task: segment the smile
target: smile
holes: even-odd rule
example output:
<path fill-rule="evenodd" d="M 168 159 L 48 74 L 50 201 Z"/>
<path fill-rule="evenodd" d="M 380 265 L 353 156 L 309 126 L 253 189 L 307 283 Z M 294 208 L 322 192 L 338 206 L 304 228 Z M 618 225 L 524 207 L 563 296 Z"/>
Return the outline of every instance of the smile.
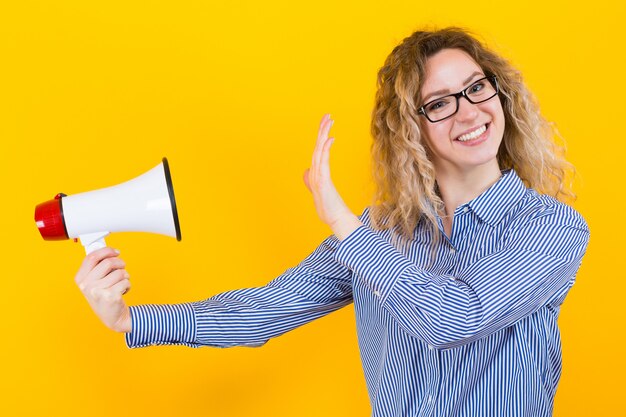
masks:
<path fill-rule="evenodd" d="M 488 124 L 482 126 L 471 132 L 465 134 L 457 138 L 456 140 L 463 142 L 471 140 L 476 138 L 483 134 L 487 129 Z"/>

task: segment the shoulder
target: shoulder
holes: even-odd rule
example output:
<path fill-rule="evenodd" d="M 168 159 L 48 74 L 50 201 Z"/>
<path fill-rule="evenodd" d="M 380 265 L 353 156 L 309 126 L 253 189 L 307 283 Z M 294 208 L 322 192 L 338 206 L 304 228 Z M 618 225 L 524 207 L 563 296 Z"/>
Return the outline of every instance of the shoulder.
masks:
<path fill-rule="evenodd" d="M 579 259 L 585 252 L 589 239 L 589 229 L 585 220 L 581 214 L 572 207 L 550 196 L 540 194 L 532 189 L 527 189 L 523 197 L 499 226 L 504 244 L 509 247 L 542 254 L 565 261 Z"/>
<path fill-rule="evenodd" d="M 551 196 L 539 193 L 533 189 L 527 189 L 523 199 L 521 200 L 519 209 L 524 214 L 528 221 L 539 223 L 548 223 L 585 230 L 589 230 L 587 223 L 582 215 L 575 209 L 571 206 Z"/>

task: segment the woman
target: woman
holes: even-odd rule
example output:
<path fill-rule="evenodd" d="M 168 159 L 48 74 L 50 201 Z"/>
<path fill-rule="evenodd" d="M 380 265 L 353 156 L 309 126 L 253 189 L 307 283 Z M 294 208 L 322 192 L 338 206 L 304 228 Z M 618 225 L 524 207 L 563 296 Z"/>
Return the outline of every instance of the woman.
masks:
<path fill-rule="evenodd" d="M 590 237 L 584 218 L 559 200 L 571 194 L 564 182 L 569 167 L 551 141 L 553 134 L 515 68 L 461 29 L 449 28 L 433 32 L 417 31 L 395 48 L 380 71 L 372 123 L 374 171 L 377 187 L 372 206 L 357 217 L 345 205 L 331 182 L 328 161 L 332 138 L 327 137 L 333 121 L 326 115 L 322 120 L 310 170 L 305 171 L 304 182 L 312 193 L 319 216 L 334 232 L 302 262 L 263 287 L 228 292 L 200 302 L 176 305 L 127 307 L 121 296 L 131 287 L 122 260 L 108 247 L 87 256 L 75 279 L 94 310 L 107 326 L 125 333 L 130 348 L 155 344 L 182 344 L 190 346 L 254 346 L 354 301 L 362 359 L 374 416 L 550 416 L 561 369 L 561 352 L 557 319 L 560 306 L 572 284 Z"/>

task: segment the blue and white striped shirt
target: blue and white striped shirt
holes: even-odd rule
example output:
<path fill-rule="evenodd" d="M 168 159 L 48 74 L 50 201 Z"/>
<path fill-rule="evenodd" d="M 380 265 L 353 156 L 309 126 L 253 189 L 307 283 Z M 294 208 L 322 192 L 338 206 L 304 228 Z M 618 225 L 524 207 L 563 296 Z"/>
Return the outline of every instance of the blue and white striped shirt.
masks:
<path fill-rule="evenodd" d="M 360 348 L 373 416 L 548 416 L 552 414 L 554 396 L 561 373 L 561 348 L 557 320 L 560 306 L 572 285 L 588 243 L 589 233 L 585 220 L 572 208 L 526 187 L 514 171 L 509 170 L 485 192 L 455 210 L 451 237 L 445 236 L 440 218 L 438 231 L 441 235 L 434 260 L 430 257 L 433 235 L 422 219 L 412 239 L 396 249 L 391 244 L 391 231 L 376 231 L 371 228 L 368 209 L 359 217 L 364 224 L 341 242 L 333 235 L 324 240 L 310 256 L 263 287 L 227 292 L 199 302 L 171 305 L 131 306 L 132 332 L 125 336 L 129 348 L 158 344 L 180 344 L 190 346 L 260 346 L 269 339 L 354 302 Z"/>

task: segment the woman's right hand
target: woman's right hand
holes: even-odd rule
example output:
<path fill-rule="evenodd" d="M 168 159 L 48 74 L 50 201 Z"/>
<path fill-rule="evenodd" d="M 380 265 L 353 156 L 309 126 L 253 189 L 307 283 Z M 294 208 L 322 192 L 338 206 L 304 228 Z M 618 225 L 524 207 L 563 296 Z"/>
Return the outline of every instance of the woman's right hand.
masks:
<path fill-rule="evenodd" d="M 119 251 L 106 247 L 93 252 L 86 256 L 80 268 L 75 277 L 75 281 L 91 307 L 96 314 L 105 325 L 111 329 L 120 332 L 131 332 L 130 312 L 122 297 L 130 288 L 129 274 L 125 271 L 125 262 L 118 257 Z"/>

